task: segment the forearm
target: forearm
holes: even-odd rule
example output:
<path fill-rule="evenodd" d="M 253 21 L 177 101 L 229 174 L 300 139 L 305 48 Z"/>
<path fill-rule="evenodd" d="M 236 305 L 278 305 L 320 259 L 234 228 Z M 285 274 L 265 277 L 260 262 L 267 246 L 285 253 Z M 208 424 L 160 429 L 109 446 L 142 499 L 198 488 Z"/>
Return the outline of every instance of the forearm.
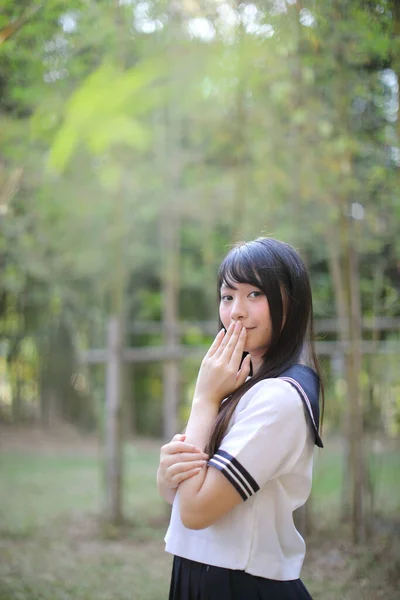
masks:
<path fill-rule="evenodd" d="M 187 441 L 204 450 L 208 440 L 213 426 L 218 413 L 218 403 L 205 402 L 199 399 L 194 399 L 190 416 L 186 430 Z M 179 491 L 181 514 L 198 510 L 197 503 L 198 495 L 206 478 L 207 468 L 205 467 L 196 475 L 180 484 Z"/>
<path fill-rule="evenodd" d="M 174 500 L 178 486 L 183 481 L 197 474 L 206 463 L 208 457 L 197 447 L 192 444 L 186 443 L 186 434 L 176 434 L 170 442 L 162 446 L 160 452 L 160 461 L 157 473 L 157 486 L 160 494 L 168 503 L 172 504 Z"/>
<path fill-rule="evenodd" d="M 176 494 L 177 488 L 171 488 L 164 482 L 160 473 L 160 469 L 158 469 L 157 476 L 157 487 L 160 495 L 167 503 L 172 505 Z"/>
<path fill-rule="evenodd" d="M 218 413 L 218 407 L 217 403 L 213 404 L 202 399 L 195 399 L 193 401 L 191 412 L 185 433 L 187 442 L 192 444 L 203 450 L 208 442 L 211 431 Z"/>

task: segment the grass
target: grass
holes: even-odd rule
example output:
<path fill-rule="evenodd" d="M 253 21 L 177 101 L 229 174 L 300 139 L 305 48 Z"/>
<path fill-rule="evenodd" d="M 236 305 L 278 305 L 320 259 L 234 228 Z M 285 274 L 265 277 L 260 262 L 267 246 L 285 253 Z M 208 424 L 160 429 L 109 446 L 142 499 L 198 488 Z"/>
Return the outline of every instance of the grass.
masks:
<path fill-rule="evenodd" d="M 314 511 L 319 518 L 324 520 L 324 514 L 328 513 L 330 521 L 339 516 L 341 500 L 341 485 L 343 478 L 343 449 L 336 441 L 332 446 L 317 452 L 314 465 L 313 487 Z M 398 449 L 389 448 L 384 452 L 372 455 L 368 458 L 368 466 L 372 484 L 374 505 L 379 509 L 379 513 L 389 516 L 394 516 L 399 513 L 400 505 L 400 453 Z"/>
<path fill-rule="evenodd" d="M 167 523 L 167 509 L 156 492 L 155 475 L 158 458 L 158 444 L 143 441 L 128 445 L 125 454 L 124 510 L 129 522 L 120 528 L 107 526 L 100 520 L 103 498 L 100 455 L 95 443 L 81 443 L 74 438 L 61 444 L 58 438 L 31 447 L 30 442 L 4 444 L 0 460 L 0 600 L 162 600 L 167 599 L 171 558 L 164 551 L 163 538 Z M 308 541 L 308 552 L 302 576 L 315 600 L 367 600 L 396 597 L 399 582 L 400 562 L 399 532 L 394 530 L 396 523 L 394 519 L 400 508 L 400 484 L 399 453 L 394 450 L 384 452 L 375 463 L 376 484 L 375 503 L 382 515 L 380 527 L 367 547 L 355 547 L 348 541 L 350 534 L 345 528 L 336 526 L 340 502 L 341 447 L 334 444 L 317 457 L 314 476 L 313 511 L 319 530 Z"/>
<path fill-rule="evenodd" d="M 162 538 L 166 523 L 166 510 L 155 489 L 154 478 L 157 455 L 156 449 L 147 449 L 130 446 L 126 453 L 126 479 L 125 512 L 133 521 L 121 530 L 105 526 L 98 517 L 102 507 L 102 483 L 98 457 L 43 456 L 21 453 L 3 453 L 0 464 L 1 489 L 0 496 L 0 600 L 90 600 L 160 599 L 165 597 L 171 562 L 162 549 Z"/>

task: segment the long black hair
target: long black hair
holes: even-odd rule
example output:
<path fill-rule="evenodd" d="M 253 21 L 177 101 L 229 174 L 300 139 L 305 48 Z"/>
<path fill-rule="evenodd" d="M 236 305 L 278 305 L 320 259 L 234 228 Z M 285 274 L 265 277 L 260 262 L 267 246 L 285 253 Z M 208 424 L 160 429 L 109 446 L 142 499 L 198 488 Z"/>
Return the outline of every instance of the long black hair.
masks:
<path fill-rule="evenodd" d="M 287 369 L 300 361 L 302 355 L 307 351 L 309 364 L 319 375 L 321 387 L 321 425 L 323 413 L 324 397 L 320 366 L 315 351 L 313 339 L 313 312 L 311 288 L 306 266 L 296 251 L 288 244 L 272 238 L 259 238 L 250 242 L 237 244 L 225 257 L 218 270 L 217 289 L 219 300 L 222 285 L 233 286 L 237 283 L 247 283 L 253 285 L 262 291 L 268 300 L 271 320 L 271 340 L 258 371 L 222 404 L 211 434 L 206 450 L 209 455 L 213 455 L 220 445 L 228 427 L 232 415 L 241 397 L 254 385 L 263 379 L 277 377 Z"/>

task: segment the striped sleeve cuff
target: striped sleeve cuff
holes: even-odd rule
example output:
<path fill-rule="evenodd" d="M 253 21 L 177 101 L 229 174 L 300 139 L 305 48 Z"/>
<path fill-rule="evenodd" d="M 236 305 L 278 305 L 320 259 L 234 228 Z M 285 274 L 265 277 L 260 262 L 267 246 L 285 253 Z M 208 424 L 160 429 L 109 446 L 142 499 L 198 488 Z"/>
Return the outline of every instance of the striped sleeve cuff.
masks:
<path fill-rule="evenodd" d="M 211 458 L 208 462 L 208 465 L 217 468 L 226 477 L 239 493 L 244 501 L 249 498 L 260 489 L 259 486 L 254 479 L 248 472 L 239 462 L 239 461 L 224 450 L 219 449 Z"/>

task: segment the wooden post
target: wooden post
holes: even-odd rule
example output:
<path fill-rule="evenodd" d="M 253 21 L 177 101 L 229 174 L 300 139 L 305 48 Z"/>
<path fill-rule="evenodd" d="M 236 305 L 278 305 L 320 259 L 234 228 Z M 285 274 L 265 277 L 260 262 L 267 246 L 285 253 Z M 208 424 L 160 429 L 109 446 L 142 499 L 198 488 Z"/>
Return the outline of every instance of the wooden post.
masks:
<path fill-rule="evenodd" d="M 365 465 L 363 443 L 363 422 L 362 393 L 360 381 L 362 362 L 361 339 L 362 335 L 361 318 L 361 305 L 359 285 L 359 265 L 357 249 L 354 238 L 356 231 L 352 218 L 350 222 L 348 253 L 348 267 L 350 306 L 350 346 L 351 350 L 348 357 L 349 365 L 349 390 L 350 416 L 350 456 L 352 472 L 352 516 L 353 538 L 356 543 L 362 543 L 366 541 L 367 523 L 367 518 L 364 499 L 365 495 Z"/>
<path fill-rule="evenodd" d="M 108 328 L 108 358 L 106 376 L 105 434 L 105 516 L 108 521 L 116 523 L 120 521 L 122 517 L 121 488 L 122 467 L 121 452 L 121 383 L 122 349 L 121 320 L 118 316 L 112 316 L 109 321 Z"/>
<path fill-rule="evenodd" d="M 164 395 L 163 410 L 163 436 L 165 441 L 170 441 L 177 431 L 178 426 L 177 421 L 177 407 L 179 383 L 179 379 L 178 366 L 176 361 L 168 361 L 164 363 L 163 372 Z"/>
<path fill-rule="evenodd" d="M 181 48 L 180 41 L 181 15 L 179 9 L 171 5 L 168 10 L 171 36 L 166 49 L 166 72 L 169 72 L 170 97 L 167 101 L 164 117 L 164 126 L 163 153 L 160 157 L 165 180 L 165 193 L 166 201 L 161 216 L 162 220 L 161 227 L 163 270 L 162 284 L 163 288 L 163 318 L 164 340 L 167 351 L 171 351 L 171 358 L 167 358 L 163 365 L 163 436 L 165 441 L 169 441 L 177 431 L 177 410 L 179 398 L 179 364 L 176 358 L 172 358 L 174 348 L 179 344 L 178 319 L 179 281 L 179 250 L 180 246 L 179 235 L 180 220 L 179 216 L 182 187 L 181 183 L 183 158 L 182 153 L 182 114 L 180 108 L 180 99 L 183 92 L 181 75 L 179 71 L 179 64 Z"/>
<path fill-rule="evenodd" d="M 125 289 L 127 273 L 125 244 L 126 238 L 126 206 L 123 188 L 120 181 L 115 188 L 115 208 L 114 219 L 111 225 L 112 238 L 111 249 L 114 269 L 112 274 L 110 295 L 111 305 L 111 314 L 108 325 L 108 343 L 106 381 L 105 426 L 105 519 L 112 523 L 117 523 L 123 520 L 122 499 L 122 460 L 123 456 L 122 447 L 123 443 L 122 428 L 122 409 L 123 395 L 122 391 L 123 349 L 124 342 L 122 333 L 125 320 Z M 116 59 L 121 69 L 125 68 L 125 58 L 121 42 L 124 32 L 122 25 L 120 2 L 114 0 L 115 33 L 117 42 L 116 49 Z"/>
<path fill-rule="evenodd" d="M 163 225 L 164 229 L 165 272 L 164 273 L 163 292 L 164 340 L 166 348 L 172 351 L 179 343 L 179 337 L 177 324 L 178 302 L 178 288 L 179 284 L 178 273 L 179 255 L 178 232 L 178 224 L 176 215 L 171 210 Z M 179 366 L 177 360 L 167 359 L 163 365 L 163 436 L 165 441 L 169 441 L 177 431 L 177 412 L 179 392 Z"/>

